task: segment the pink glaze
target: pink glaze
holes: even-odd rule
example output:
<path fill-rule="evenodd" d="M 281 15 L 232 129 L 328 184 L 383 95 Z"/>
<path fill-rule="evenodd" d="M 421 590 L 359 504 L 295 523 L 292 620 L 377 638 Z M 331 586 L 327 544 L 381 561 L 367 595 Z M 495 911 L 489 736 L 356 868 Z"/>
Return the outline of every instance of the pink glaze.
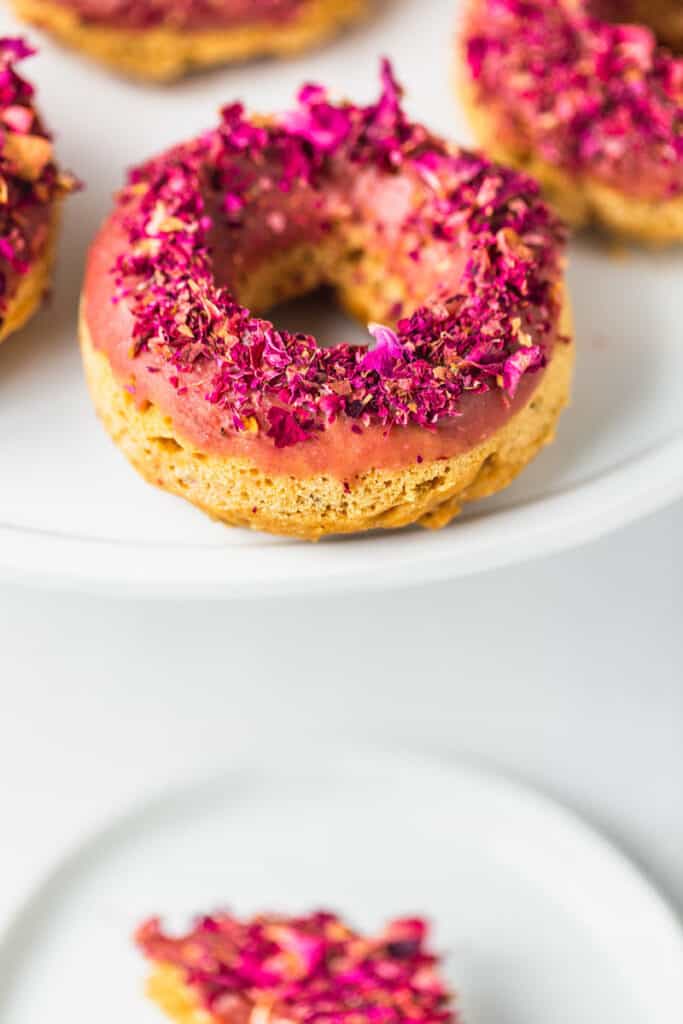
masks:
<path fill-rule="evenodd" d="M 285 21 L 295 15 L 306 0 L 56 0 L 62 5 L 77 11 L 80 16 L 91 22 L 123 28 L 147 28 L 163 24 L 192 29 L 220 28 L 264 21 L 273 22 Z"/>
<path fill-rule="evenodd" d="M 501 390 L 491 390 L 478 395 L 464 395 L 460 416 L 442 422 L 432 431 L 413 425 L 395 427 L 372 424 L 359 429 L 353 420 L 343 416 L 307 442 L 278 449 L 268 435 L 235 430 L 230 413 L 218 405 L 207 402 L 204 396 L 209 391 L 213 368 L 206 365 L 192 374 L 192 386 L 183 395 L 170 383 L 176 374 L 174 367 L 158 357 L 132 355 L 131 346 L 133 318 L 126 303 L 112 304 L 115 286 L 110 270 L 127 241 L 115 214 L 105 222 L 93 244 L 88 259 L 84 292 L 84 314 L 94 347 L 106 354 L 117 378 L 128 388 L 141 409 L 150 401 L 169 415 L 179 436 L 191 443 L 200 453 L 251 458 L 264 472 L 288 474 L 300 478 L 326 473 L 338 479 L 351 480 L 371 467 L 394 469 L 462 454 L 488 438 L 528 401 L 543 377 L 543 371 L 523 377 L 514 398 L 506 397 Z M 159 372 L 149 373 L 150 365 Z"/>
<path fill-rule="evenodd" d="M 392 920 L 378 936 L 365 936 L 353 931 L 333 913 L 319 912 L 293 919 L 264 914 L 243 922 L 223 912 L 200 918 L 187 934 L 175 938 L 164 933 L 157 918 L 145 922 L 138 930 L 135 938 L 144 955 L 156 964 L 177 968 L 202 1009 L 218 1024 L 246 1024 L 251 1021 L 303 1024 L 458 1024 L 452 997 L 438 973 L 438 959 L 427 946 L 427 924 L 417 917 Z"/>
<path fill-rule="evenodd" d="M 548 162 L 576 174 L 585 173 L 636 198 L 657 201 L 683 194 L 683 60 L 658 45 L 653 32 L 646 26 L 615 23 L 597 15 L 618 6 L 609 0 L 477 0 L 471 4 L 464 35 L 469 74 L 480 103 L 484 103 L 496 118 L 501 139 L 516 146 L 530 145 Z"/>
<path fill-rule="evenodd" d="M 177 434 L 203 453 L 249 457 L 265 471 L 303 477 L 324 473 L 346 482 L 371 468 L 398 468 L 461 454 L 489 437 L 532 397 L 558 334 L 561 231 L 526 178 L 496 169 L 478 157 L 445 150 L 423 132 L 412 156 L 395 149 L 389 167 L 384 161 L 388 140 L 370 138 L 368 126 L 353 141 L 342 123 L 343 143 L 336 139 L 338 113 L 353 120 L 357 109 L 374 128 L 377 108 L 332 108 L 316 93 L 316 141 L 330 150 L 322 156 L 296 133 L 312 130 L 305 107 L 282 128 L 275 127 L 251 140 L 247 162 L 239 145 L 211 134 L 166 154 L 138 172 L 91 247 L 84 289 L 84 315 L 94 347 L 106 355 L 116 376 L 142 408 L 151 401 L 169 417 Z M 407 293 L 406 308 L 387 303 L 385 319 L 399 328 L 376 328 L 373 349 L 343 345 L 324 350 L 312 337 L 282 333 L 234 303 L 242 282 L 268 258 L 308 242 L 322 249 L 333 243 L 340 259 L 353 247 L 357 228 L 363 229 L 363 251 L 380 254 L 386 278 L 400 277 Z M 230 108 L 227 132 L 230 140 L 255 131 Z M 224 181 L 218 190 L 207 185 L 208 168 L 216 161 Z M 284 188 L 278 185 L 283 166 L 299 168 Z M 201 196 L 186 190 L 187 175 L 203 183 Z M 400 137 L 417 130 L 401 121 Z M 363 263 L 355 270 L 362 284 Z"/>

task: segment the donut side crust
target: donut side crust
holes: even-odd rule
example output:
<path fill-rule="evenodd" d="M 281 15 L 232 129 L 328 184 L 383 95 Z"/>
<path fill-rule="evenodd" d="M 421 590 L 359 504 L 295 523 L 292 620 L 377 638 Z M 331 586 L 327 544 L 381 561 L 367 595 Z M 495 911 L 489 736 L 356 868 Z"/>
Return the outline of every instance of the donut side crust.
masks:
<path fill-rule="evenodd" d="M 158 963 L 154 965 L 146 986 L 147 996 L 176 1024 L 215 1024 L 216 1017 L 200 1006 L 190 986 L 186 984 L 182 970 L 171 965 Z"/>
<path fill-rule="evenodd" d="M 49 287 L 54 260 L 60 220 L 60 206 L 58 200 L 53 206 L 46 240 L 42 249 L 34 259 L 28 271 L 20 277 L 15 291 L 9 300 L 0 328 L 0 344 L 4 341 L 8 336 L 21 328 L 39 308 Z"/>
<path fill-rule="evenodd" d="M 288 475 L 265 474 L 251 458 L 214 456 L 199 451 L 176 433 L 169 418 L 151 403 L 142 411 L 124 386 L 116 379 L 106 356 L 94 348 L 85 320 L 81 316 L 80 337 L 86 377 L 96 410 L 109 435 L 140 474 L 149 482 L 190 501 L 213 518 L 229 524 L 313 541 L 330 534 L 352 533 L 379 528 L 394 528 L 418 522 L 425 527 L 440 528 L 450 522 L 467 502 L 493 494 L 507 486 L 553 437 L 560 414 L 569 401 L 574 358 L 574 345 L 558 341 L 543 377 L 528 403 L 488 439 L 462 455 L 399 469 L 372 469 L 350 482 L 349 488 L 336 478 L 324 475 L 301 479 Z M 569 310 L 565 308 L 562 331 L 569 335 Z"/>
<path fill-rule="evenodd" d="M 224 28 L 193 30 L 163 26 L 142 30 L 94 24 L 85 20 L 76 12 L 51 0 L 12 0 L 17 16 L 47 31 L 71 48 L 81 51 L 127 76 L 157 82 L 172 81 L 194 70 L 224 63 L 244 61 L 255 57 L 292 55 L 321 43 L 345 26 L 369 13 L 371 0 L 308 0 L 299 14 L 282 25 L 264 21 Z"/>
<path fill-rule="evenodd" d="M 574 175 L 543 160 L 528 145 L 515 146 L 501 140 L 498 118 L 478 101 L 471 86 L 466 83 L 459 91 L 473 132 L 478 142 L 487 154 L 496 160 L 525 172 L 539 182 L 548 201 L 568 224 L 577 229 L 592 226 L 598 226 L 624 239 L 631 239 L 649 246 L 664 246 L 683 242 L 683 195 L 659 201 L 650 201 L 628 196 L 619 190 L 585 174 Z"/>

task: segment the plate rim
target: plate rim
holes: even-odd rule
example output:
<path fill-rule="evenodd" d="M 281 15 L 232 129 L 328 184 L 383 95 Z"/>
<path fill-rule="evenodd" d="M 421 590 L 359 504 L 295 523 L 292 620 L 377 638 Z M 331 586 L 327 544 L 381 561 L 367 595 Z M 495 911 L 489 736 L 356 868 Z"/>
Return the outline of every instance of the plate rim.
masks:
<path fill-rule="evenodd" d="M 301 776 L 311 779 L 310 757 L 319 758 L 324 772 L 333 778 L 349 765 L 355 773 L 372 766 L 406 772 L 418 770 L 463 786 L 486 788 L 495 800 L 501 798 L 547 824 L 562 840 L 569 839 L 579 856 L 588 856 L 603 873 L 607 872 L 618 889 L 625 892 L 655 921 L 660 939 L 657 962 L 661 964 L 662 950 L 678 964 L 673 973 L 677 993 L 683 964 L 683 920 L 656 881 L 621 846 L 583 815 L 536 785 L 481 759 L 405 745 L 380 746 L 334 742 L 323 747 L 319 742 L 306 744 L 284 762 L 284 773 L 291 781 Z M 241 755 L 222 771 L 193 773 L 162 787 L 156 787 L 117 806 L 111 813 L 85 825 L 81 836 L 45 862 L 0 920 L 0 980 L 7 951 L 13 949 L 13 937 L 47 897 L 49 901 L 62 875 L 68 880 L 81 861 L 87 862 L 121 833 L 140 825 L 149 811 L 165 813 L 169 805 L 198 791 L 204 794 L 238 786 L 241 779 L 268 782 L 283 776 L 283 765 L 276 771 L 254 756 Z"/>
<path fill-rule="evenodd" d="M 542 496 L 525 496 L 506 508 L 478 506 L 475 516 L 434 538 L 403 531 L 392 539 L 362 537 L 321 543 L 312 554 L 310 547 L 260 544 L 169 544 L 162 547 L 122 540 L 79 537 L 78 533 L 58 535 L 20 523 L 3 525 L 0 508 L 0 581 L 119 596 L 251 599 L 267 595 L 296 595 L 374 589 L 454 579 L 578 546 L 683 497 L 683 428 L 676 404 L 676 416 L 666 420 L 662 438 L 639 451 L 636 437 L 623 464 L 622 434 L 617 434 L 607 468 L 564 486 L 551 477 Z M 77 62 L 44 34 L 39 42 L 42 54 L 30 71 L 57 126 L 72 102 L 70 90 L 54 90 L 54 83 L 67 65 L 72 68 L 78 88 L 96 88 L 105 108 L 136 102 L 137 86 L 116 82 L 92 64 Z M 252 104 L 252 85 L 259 74 L 243 68 L 234 74 L 223 68 L 214 78 L 207 76 L 183 90 L 183 117 L 187 132 L 197 129 L 234 88 Z M 387 16 L 386 30 L 394 41 L 392 51 L 406 80 L 411 108 L 420 119 L 433 120 L 423 104 L 433 101 L 436 78 L 420 75 L 398 43 L 413 17 L 407 9 Z M 345 81 L 345 59 L 356 44 L 349 40 L 349 51 L 331 49 L 295 62 L 283 78 L 282 69 L 269 64 L 266 79 L 295 89 L 304 73 Z M 83 194 L 87 206 L 67 210 L 71 230 L 63 235 L 62 244 L 83 247 L 91 238 L 88 216 L 104 217 L 112 206 L 93 175 L 102 173 L 102 160 L 89 169 L 94 187 Z M 472 142 L 463 113 L 449 88 L 447 78 L 440 78 L 442 127 L 450 137 Z M 382 17 L 376 29 L 369 25 L 357 38 L 374 60 L 386 38 Z M 69 132 L 61 150 L 75 159 L 100 136 Z M 148 153 L 146 131 L 135 134 L 135 145 L 125 150 L 126 161 L 142 160 Z M 65 257 L 57 267 L 75 296 L 81 273 Z M 439 0 L 438 22 L 453 26 L 456 0 Z M 116 188 L 120 186 L 124 153 L 115 146 L 108 155 L 117 163 Z M 161 135 L 170 145 L 177 137 L 177 124 L 172 117 Z M 16 19 L 2 7 L 0 18 L 9 30 L 19 29 Z M 450 35 L 441 35 L 442 59 L 451 53 Z M 375 68 L 363 80 L 376 92 Z M 130 505 L 136 502 L 132 472 L 130 494 L 124 497 Z M 64 318 L 68 307 L 56 302 L 54 309 Z M 566 453 L 573 459 L 579 454 L 570 442 Z M 83 390 L 84 408 L 93 409 Z M 368 543 L 373 545 L 371 566 L 368 559 Z M 576 356 L 581 357 L 583 342 L 579 339 Z M 573 291 L 571 267 L 567 282 Z M 592 241 L 588 251 L 597 255 Z"/>
<path fill-rule="evenodd" d="M 530 560 L 577 547 L 645 517 L 683 497 L 683 435 L 682 431 L 607 471 L 548 495 L 521 501 L 502 510 L 486 512 L 437 533 L 413 530 L 335 538 L 315 544 L 281 538 L 260 545 L 158 544 L 71 536 L 0 522 L 0 581 L 126 597 L 181 598 L 244 598 L 376 590 L 391 586 L 409 586 L 460 578 Z M 368 550 L 370 544 L 374 547 L 372 571 L 368 572 Z"/>

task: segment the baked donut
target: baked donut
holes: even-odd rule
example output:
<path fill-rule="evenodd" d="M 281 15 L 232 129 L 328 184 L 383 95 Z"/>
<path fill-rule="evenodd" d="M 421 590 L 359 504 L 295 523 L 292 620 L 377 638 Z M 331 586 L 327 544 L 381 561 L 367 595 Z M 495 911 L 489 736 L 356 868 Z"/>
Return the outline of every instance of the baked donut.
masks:
<path fill-rule="evenodd" d="M 153 965 L 147 993 L 171 1019 L 179 1024 L 384 1024 L 457 1024 L 459 1018 L 451 997 L 438 972 L 438 959 L 427 947 L 427 926 L 420 918 L 401 919 L 390 922 L 378 936 L 361 936 L 331 913 L 319 912 L 295 919 L 265 914 L 242 922 L 225 913 L 200 918 L 188 933 L 176 938 L 165 935 L 157 918 L 145 922 L 136 933 L 137 944 Z"/>
<path fill-rule="evenodd" d="M 55 163 L 50 138 L 33 104 L 34 88 L 16 72 L 15 64 L 35 52 L 20 38 L 0 38 L 0 342 L 23 325 L 37 309 L 47 289 L 53 260 L 61 199 L 75 184 L 70 176 L 60 173 Z"/>
<path fill-rule="evenodd" d="M 681 26 L 681 6 L 661 0 L 493 0 L 470 0 L 463 28 L 465 99 L 476 135 L 490 153 L 536 176 L 563 217 L 575 227 L 594 222 L 616 233 L 650 243 L 670 243 L 683 240 L 683 59 L 659 44 L 653 30 L 644 24 L 625 24 L 624 14 L 648 14 L 668 39 L 674 39 Z M 677 8 L 678 21 L 665 17 Z M 615 11 L 621 12 L 621 21 L 610 20 Z"/>
<path fill-rule="evenodd" d="M 12 0 L 18 15 L 33 24 L 49 31 L 63 42 L 129 76 L 156 81 L 169 81 L 199 68 L 261 56 L 292 54 L 323 41 L 345 25 L 363 16 L 375 0 Z"/>
<path fill-rule="evenodd" d="M 569 395 L 573 353 L 561 321 L 564 229 L 539 197 L 535 182 L 434 137 L 403 114 L 399 89 L 386 62 L 380 100 L 366 107 L 332 103 L 320 86 L 304 86 L 295 111 L 266 121 L 247 118 L 240 103 L 224 107 L 218 127 L 136 168 L 90 250 L 82 300 L 81 341 L 94 406 L 115 441 L 146 479 L 182 496 L 227 523 L 309 538 L 420 521 L 429 526 L 444 525 L 464 502 L 504 488 L 551 436 Z M 344 306 L 371 326 L 375 347 L 341 344 L 325 349 L 310 335 L 279 331 L 259 314 L 279 303 L 324 284 L 332 285 Z"/>

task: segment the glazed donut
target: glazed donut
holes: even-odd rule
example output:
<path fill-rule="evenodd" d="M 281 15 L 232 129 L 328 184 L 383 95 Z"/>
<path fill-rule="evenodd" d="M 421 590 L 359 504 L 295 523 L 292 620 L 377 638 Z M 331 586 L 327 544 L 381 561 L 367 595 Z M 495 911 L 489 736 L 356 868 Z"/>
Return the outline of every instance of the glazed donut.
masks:
<path fill-rule="evenodd" d="M 55 163 L 51 141 L 33 104 L 34 89 L 15 69 L 16 63 L 35 52 L 21 39 L 0 37 L 0 342 L 23 325 L 37 309 L 47 289 L 53 260 L 61 199 L 75 184 L 71 177 L 60 173 Z"/>
<path fill-rule="evenodd" d="M 63 42 L 129 76 L 156 81 L 168 81 L 200 68 L 267 55 L 289 55 L 319 43 L 347 24 L 363 16 L 375 0 L 13 0 L 16 13 L 27 21 L 50 32 Z"/>
<path fill-rule="evenodd" d="M 668 26 L 667 38 L 673 38 L 680 27 L 680 4 L 633 0 L 470 0 L 462 33 L 465 100 L 476 135 L 490 153 L 536 176 L 563 217 L 575 227 L 594 222 L 616 233 L 650 243 L 670 243 L 683 240 L 683 60 L 659 44 L 651 27 L 607 20 L 611 10 L 637 14 L 650 11 L 654 25 Z M 664 17 L 677 6 L 678 21 Z"/>
<path fill-rule="evenodd" d="M 463 502 L 503 488 L 552 436 L 559 413 L 568 400 L 573 352 L 561 322 L 564 230 L 542 201 L 535 182 L 437 139 L 402 113 L 399 89 L 386 62 L 381 99 L 368 107 L 331 103 L 321 86 L 304 86 L 295 111 L 267 121 L 248 119 L 239 103 L 224 108 L 218 127 L 136 169 L 90 250 L 82 301 L 81 342 L 93 401 L 110 435 L 146 479 L 187 499 L 227 523 L 309 538 L 420 521 L 434 527 L 450 521 Z M 311 336 L 278 330 L 258 313 L 323 284 L 333 285 L 343 305 L 371 326 L 374 348 L 344 344 L 325 349 Z"/>
<path fill-rule="evenodd" d="M 224 913 L 200 917 L 187 933 L 176 938 L 163 932 L 158 918 L 147 921 L 137 930 L 136 942 L 153 966 L 147 988 L 149 996 L 176 1024 L 350 1024 L 458 1024 L 459 1017 L 454 1000 L 441 977 L 439 960 L 428 947 L 428 925 L 420 918 L 399 919 L 389 922 L 379 935 L 367 936 L 350 929 L 340 918 L 326 911 L 293 918 L 265 914 L 243 921 Z"/>

